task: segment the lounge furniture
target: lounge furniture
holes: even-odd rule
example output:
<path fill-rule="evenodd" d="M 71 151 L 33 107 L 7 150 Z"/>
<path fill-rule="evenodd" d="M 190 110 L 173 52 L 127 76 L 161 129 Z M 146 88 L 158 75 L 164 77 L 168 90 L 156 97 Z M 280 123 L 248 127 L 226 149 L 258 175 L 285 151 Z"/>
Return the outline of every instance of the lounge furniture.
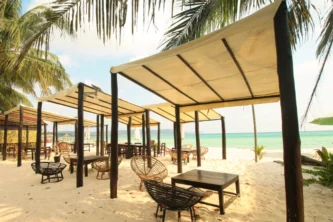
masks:
<path fill-rule="evenodd" d="M 169 151 L 169 153 L 174 164 L 177 164 L 177 150 L 173 149 Z M 189 156 L 189 153 L 187 152 L 183 152 L 182 150 L 181 156 L 181 160 L 184 161 L 184 164 L 187 164 Z"/>
<path fill-rule="evenodd" d="M 137 174 L 141 181 L 140 182 L 139 189 L 142 190 L 143 179 L 147 179 L 154 180 L 159 182 L 163 182 L 163 180 L 167 177 L 168 173 L 167 169 L 162 162 L 153 157 L 145 156 L 136 156 L 131 159 L 131 167 L 133 171 Z"/>
<path fill-rule="evenodd" d="M 85 173 L 85 177 L 89 176 L 88 175 L 88 165 L 98 160 L 107 160 L 108 158 L 108 156 L 84 156 L 83 162 Z M 70 156 L 70 169 L 71 175 L 74 171 L 74 165 L 77 165 L 78 158 L 75 154 L 75 156 Z"/>
<path fill-rule="evenodd" d="M 201 159 L 205 159 L 205 156 L 204 155 L 208 153 L 208 148 L 206 147 L 200 146 L 200 153 Z M 194 152 L 192 158 L 192 159 L 196 159 L 197 158 L 197 154 L 198 153 Z"/>
<path fill-rule="evenodd" d="M 66 142 L 60 142 L 57 144 L 59 152 L 63 155 L 71 154 L 70 153 L 70 148 L 68 143 Z"/>
<path fill-rule="evenodd" d="M 17 158 L 18 152 L 18 146 L 16 145 L 14 146 L 7 147 L 7 156 L 13 156 L 15 160 Z M 27 156 L 27 155 L 24 149 L 22 149 L 21 154 L 21 158 L 25 160 Z"/>
<path fill-rule="evenodd" d="M 66 165 L 62 163 L 44 162 L 40 162 L 40 164 L 38 168 L 36 164 L 37 163 L 32 163 L 31 166 L 35 173 L 43 175 L 42 176 L 41 181 L 42 185 L 45 181 L 52 182 L 57 182 L 62 181 L 64 177 L 63 176 L 62 172 Z M 46 179 L 43 178 L 46 177 Z"/>
<path fill-rule="evenodd" d="M 161 143 L 160 152 L 160 154 L 165 156 L 166 148 L 166 143 Z"/>
<path fill-rule="evenodd" d="M 190 144 L 184 144 L 183 146 L 182 144 L 182 149 L 185 149 L 183 148 L 187 149 L 191 149 L 193 146 Z"/>
<path fill-rule="evenodd" d="M 172 186 L 176 186 L 176 183 L 184 184 L 192 186 L 198 188 L 202 188 L 217 191 L 219 195 L 219 204 L 217 205 L 211 203 L 201 202 L 201 203 L 213 206 L 219 207 L 220 211 L 220 215 L 225 213 L 224 209 L 224 205 L 223 194 L 226 193 L 238 196 L 240 196 L 239 177 L 238 175 L 232 174 L 223 173 L 215 172 L 200 170 L 192 170 L 187 172 L 171 178 Z M 236 193 L 233 193 L 228 191 L 224 191 L 224 189 L 231 185 L 231 184 L 235 183 Z"/>
<path fill-rule="evenodd" d="M 97 174 L 96 179 L 100 180 L 110 179 L 110 162 L 109 159 L 104 159 L 100 160 L 97 160 L 92 163 L 92 168 L 96 170 L 97 170 Z M 118 156 L 118 166 L 121 163 L 122 159 L 122 157 L 120 156 Z M 105 178 L 103 179 L 103 177 L 105 173 L 108 173 L 109 177 L 109 178 Z M 100 178 L 99 176 L 100 174 Z"/>
<path fill-rule="evenodd" d="M 181 216 L 181 211 L 187 210 L 190 211 L 191 221 L 194 221 L 195 214 L 194 211 L 194 205 L 199 202 L 203 198 L 203 194 L 182 188 L 178 187 L 172 187 L 171 185 L 151 180 L 144 180 L 145 188 L 146 186 L 147 191 L 153 200 L 157 203 L 157 207 L 155 216 L 157 217 L 159 209 L 163 210 L 163 217 L 162 221 L 166 220 L 165 219 L 166 210 L 177 211 L 178 213 L 178 222 Z"/>

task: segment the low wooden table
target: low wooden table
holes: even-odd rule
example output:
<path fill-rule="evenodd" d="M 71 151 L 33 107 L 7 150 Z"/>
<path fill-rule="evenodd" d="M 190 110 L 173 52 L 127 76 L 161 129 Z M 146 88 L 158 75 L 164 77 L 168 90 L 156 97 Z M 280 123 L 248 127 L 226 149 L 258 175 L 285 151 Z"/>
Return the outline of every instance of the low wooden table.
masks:
<path fill-rule="evenodd" d="M 46 147 L 42 146 L 41 148 L 41 152 L 44 152 L 45 158 L 46 160 L 46 157 L 49 161 L 51 152 L 51 147 L 49 146 Z M 25 149 L 24 147 L 26 154 L 28 150 L 29 151 L 31 152 L 32 160 L 34 160 L 34 156 L 36 152 L 36 147 L 25 147 Z"/>
<path fill-rule="evenodd" d="M 108 156 L 84 156 L 83 165 L 84 163 L 85 171 L 85 177 L 89 176 L 88 175 L 88 164 L 90 164 L 97 160 L 104 160 L 108 159 Z M 78 158 L 75 154 L 75 156 L 70 156 L 70 170 L 71 174 L 73 173 L 74 169 L 74 163 L 77 163 Z"/>
<path fill-rule="evenodd" d="M 232 174 L 214 172 L 201 170 L 192 170 L 190 171 L 171 178 L 172 182 L 172 186 L 176 186 L 176 183 L 190 185 L 194 187 L 207 189 L 217 191 L 219 196 L 219 205 L 209 203 L 200 201 L 200 203 L 218 207 L 220 208 L 220 214 L 225 214 L 223 202 L 224 203 L 223 197 L 223 193 L 233 194 L 240 197 L 239 177 L 238 175 Z M 236 193 L 229 192 L 223 190 L 235 182 L 236 188 Z"/>

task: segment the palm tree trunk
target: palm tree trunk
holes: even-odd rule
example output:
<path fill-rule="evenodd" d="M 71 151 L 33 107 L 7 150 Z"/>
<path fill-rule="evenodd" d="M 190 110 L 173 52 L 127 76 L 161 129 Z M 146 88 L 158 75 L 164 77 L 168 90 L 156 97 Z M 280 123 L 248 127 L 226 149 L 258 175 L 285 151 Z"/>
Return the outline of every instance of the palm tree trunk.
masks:
<path fill-rule="evenodd" d="M 258 158 L 257 155 L 257 134 L 256 119 L 254 105 L 251 105 L 252 107 L 253 122 L 254 130 L 254 147 L 255 157 L 255 161 L 256 163 Z"/>

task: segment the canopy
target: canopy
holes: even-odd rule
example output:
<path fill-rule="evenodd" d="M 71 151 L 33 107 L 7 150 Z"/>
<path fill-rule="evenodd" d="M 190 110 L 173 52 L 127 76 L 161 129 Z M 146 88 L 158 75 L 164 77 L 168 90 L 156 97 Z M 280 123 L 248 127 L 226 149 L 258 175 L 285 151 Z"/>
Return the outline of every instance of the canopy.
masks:
<path fill-rule="evenodd" d="M 79 83 L 65 90 L 56 93 L 52 95 L 47 97 L 43 97 L 38 99 L 39 102 L 49 102 L 69 107 L 77 109 L 78 105 L 78 84 L 84 84 L 84 95 L 85 94 L 83 106 L 83 110 L 87 112 L 109 116 L 111 115 L 111 95 L 102 92 L 100 88 L 88 86 L 83 83 Z M 118 98 L 118 104 L 119 118 L 123 114 L 126 116 L 139 113 L 143 114 L 144 110 L 142 107 L 133 104 Z"/>
<path fill-rule="evenodd" d="M 163 98 L 170 103 L 180 105 L 180 111 L 185 112 L 212 108 L 238 106 L 253 104 L 276 102 L 280 99 L 274 26 L 274 17 L 281 2 L 279 0 L 261 10 L 224 28 L 175 48 L 143 59 L 112 67 L 111 73 L 118 73 L 148 90 Z"/>
<path fill-rule="evenodd" d="M 173 104 L 167 103 L 159 103 L 161 104 L 157 104 L 144 106 L 145 109 L 149 109 L 154 112 L 163 117 L 173 122 L 176 122 L 175 113 L 175 107 Z M 207 110 L 202 110 L 198 111 L 199 122 L 200 121 L 218 120 L 221 119 L 221 115 L 214 110 L 213 109 L 209 109 Z M 181 123 L 195 122 L 195 114 L 194 110 L 189 112 L 181 112 L 180 115 L 180 119 Z"/>
<path fill-rule="evenodd" d="M 330 117 L 323 117 L 312 120 L 310 123 L 320 125 L 333 125 L 333 115 Z"/>
<path fill-rule="evenodd" d="M 130 117 L 132 117 L 131 123 L 131 127 L 142 127 L 142 114 L 138 115 L 134 115 L 134 114 Z M 118 121 L 126 125 L 129 123 L 129 119 L 126 115 L 125 117 L 119 116 Z M 150 119 L 150 126 L 156 126 L 160 123 L 159 122 L 151 118 Z M 106 118 L 111 118 L 111 116 L 107 116 Z"/>
<path fill-rule="evenodd" d="M 4 114 L 9 116 L 8 117 L 9 121 L 19 123 L 20 121 L 20 108 L 22 108 L 23 114 L 23 125 L 32 126 L 36 126 L 37 124 L 37 112 L 36 108 L 30 107 L 28 107 L 21 105 L 4 112 Z M 43 111 L 42 113 L 42 117 L 43 121 L 58 122 L 68 121 L 72 121 L 76 118 L 64 116 L 57 114 L 49 112 Z"/>
<path fill-rule="evenodd" d="M 84 126 L 87 127 L 93 127 L 97 126 L 97 123 L 94 121 L 88 120 L 84 120 Z M 58 125 L 75 125 L 75 124 L 77 120 L 77 118 L 75 118 L 75 119 L 67 121 L 59 122 Z"/>

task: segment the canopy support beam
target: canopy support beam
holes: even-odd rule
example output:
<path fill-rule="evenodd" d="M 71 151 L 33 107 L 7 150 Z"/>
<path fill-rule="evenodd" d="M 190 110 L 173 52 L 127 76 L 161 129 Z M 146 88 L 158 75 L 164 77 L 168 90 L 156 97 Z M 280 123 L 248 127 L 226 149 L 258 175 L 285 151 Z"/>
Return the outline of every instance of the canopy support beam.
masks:
<path fill-rule="evenodd" d="M 108 139 L 108 125 L 105 126 L 106 130 L 105 128 L 106 134 L 106 147 L 107 149 Z M 108 149 L 107 152 L 108 153 L 109 153 Z"/>
<path fill-rule="evenodd" d="M 195 111 L 195 128 L 196 140 L 196 144 L 197 160 L 197 166 L 200 167 L 201 165 L 201 153 L 200 140 L 199 123 L 199 116 L 198 111 Z"/>
<path fill-rule="evenodd" d="M 47 140 L 46 142 L 47 138 L 47 126 L 45 122 L 43 126 L 44 136 L 44 149 L 46 146 L 46 144 Z"/>
<path fill-rule="evenodd" d="M 28 147 L 29 139 L 29 126 L 26 126 L 26 147 Z"/>
<path fill-rule="evenodd" d="M 41 134 L 42 116 L 42 102 L 38 102 L 37 115 L 37 125 L 36 142 L 36 150 L 35 157 L 36 167 L 39 167 L 40 165 L 40 160 L 41 142 Z"/>
<path fill-rule="evenodd" d="M 157 155 L 161 154 L 160 153 L 160 144 L 161 146 L 160 139 L 160 123 L 158 123 L 157 128 Z"/>
<path fill-rule="evenodd" d="M 100 138 L 100 126 L 99 122 L 100 118 L 98 117 L 100 117 L 99 113 L 96 117 L 96 156 L 99 156 L 99 152 Z"/>
<path fill-rule="evenodd" d="M 111 75 L 111 90 L 112 94 L 111 105 L 112 116 L 111 135 L 111 155 L 110 162 L 111 170 L 110 168 L 111 173 L 110 186 L 110 198 L 112 199 L 117 198 L 117 192 L 118 170 L 118 119 L 118 89 L 117 74 L 110 73 Z"/>
<path fill-rule="evenodd" d="M 177 151 L 177 167 L 178 165 L 177 171 L 178 173 L 182 173 L 182 162 L 181 155 L 182 157 L 181 144 L 181 131 L 180 114 L 180 110 L 179 105 L 175 105 L 175 109 L 176 123 L 176 138 L 177 146 L 175 147 Z"/>
<path fill-rule="evenodd" d="M 174 139 L 174 147 L 176 150 L 177 144 L 177 139 L 176 126 L 176 122 L 174 122 L 173 125 Z"/>
<path fill-rule="evenodd" d="M 131 127 L 132 117 L 128 117 L 127 132 L 127 146 L 128 144 L 126 151 L 126 159 L 128 159 L 132 157 L 133 153 L 131 147 Z"/>
<path fill-rule="evenodd" d="M 142 148 L 142 152 L 144 153 L 146 149 L 145 150 L 146 146 L 146 140 L 145 125 L 145 116 L 143 113 L 142 118 L 142 143 L 143 147 Z"/>
<path fill-rule="evenodd" d="M 4 142 L 2 154 L 3 155 L 2 158 L 3 156 L 3 161 L 5 161 L 7 156 L 7 145 L 8 129 L 8 115 L 5 115 L 4 133 Z"/>
<path fill-rule="evenodd" d="M 53 134 L 52 139 L 52 147 L 56 146 L 55 145 L 55 133 L 56 129 L 55 131 L 56 127 L 56 123 L 54 122 L 53 121 L 53 125 L 52 136 Z"/>
<path fill-rule="evenodd" d="M 227 41 L 224 37 L 222 40 L 222 41 L 226 48 L 233 60 L 238 69 L 244 80 L 244 82 L 245 82 L 250 93 L 252 98 L 254 98 L 254 95 L 251 88 L 249 83 L 242 68 L 241 67 L 237 59 L 234 54 Z"/>
<path fill-rule="evenodd" d="M 227 159 L 226 142 L 226 134 L 225 123 L 225 119 L 222 115 L 221 117 L 221 121 L 222 135 L 222 159 L 225 160 Z"/>
<path fill-rule="evenodd" d="M 146 66 L 144 64 L 142 67 L 155 76 L 174 89 L 189 99 L 196 103 L 198 103 L 198 101 L 196 101 L 196 100 L 185 93 L 171 83 L 165 79 L 155 72 Z"/>
<path fill-rule="evenodd" d="M 104 135 L 104 116 L 102 113 L 101 118 L 101 146 L 100 155 L 103 156 L 104 156 L 104 151 L 105 153 L 104 147 L 105 149 L 105 143 L 104 138 L 105 140 Z"/>
<path fill-rule="evenodd" d="M 24 107 L 20 106 L 19 113 L 19 119 L 18 136 L 18 148 L 17 161 L 17 165 L 19 168 L 22 164 L 22 151 L 23 147 L 22 138 L 23 122 L 23 108 Z"/>
<path fill-rule="evenodd" d="M 210 90 L 222 101 L 224 101 L 224 99 L 216 92 L 217 91 L 213 89 L 212 86 L 209 85 L 196 70 L 192 67 L 191 66 L 182 56 L 178 54 L 177 56 L 184 64 L 186 66 L 192 71 L 192 73 L 196 75 Z"/>
<path fill-rule="evenodd" d="M 78 86 L 78 95 L 77 114 L 78 118 L 77 123 L 78 127 L 77 132 L 78 136 L 77 137 L 78 141 L 77 142 L 78 146 L 77 147 L 77 172 L 76 176 L 77 180 L 77 187 L 83 187 L 83 170 L 84 150 L 84 114 L 83 110 L 84 106 L 84 85 L 80 83 Z"/>
<path fill-rule="evenodd" d="M 301 158 L 300 141 L 298 120 L 296 100 L 295 86 L 293 68 L 292 51 L 291 51 L 288 21 L 288 13 L 286 4 L 284 0 L 280 6 L 274 18 L 275 39 L 277 54 L 277 68 L 281 101 L 280 99 L 282 122 L 283 148 L 285 184 L 286 200 L 286 221 L 304 222 L 303 182 L 301 164 Z"/>
<path fill-rule="evenodd" d="M 58 142 L 58 122 L 56 122 L 56 129 L 55 127 L 56 131 L 56 145 Z"/>
<path fill-rule="evenodd" d="M 146 114 L 146 127 L 147 141 L 147 145 L 146 154 L 147 156 L 151 156 L 151 141 L 150 126 L 150 110 L 147 109 L 145 112 Z"/>
<path fill-rule="evenodd" d="M 75 129 L 75 131 L 74 134 L 75 132 L 74 138 L 75 136 L 74 147 L 74 152 L 76 155 L 78 148 L 78 123 L 76 120 L 74 125 Z"/>

